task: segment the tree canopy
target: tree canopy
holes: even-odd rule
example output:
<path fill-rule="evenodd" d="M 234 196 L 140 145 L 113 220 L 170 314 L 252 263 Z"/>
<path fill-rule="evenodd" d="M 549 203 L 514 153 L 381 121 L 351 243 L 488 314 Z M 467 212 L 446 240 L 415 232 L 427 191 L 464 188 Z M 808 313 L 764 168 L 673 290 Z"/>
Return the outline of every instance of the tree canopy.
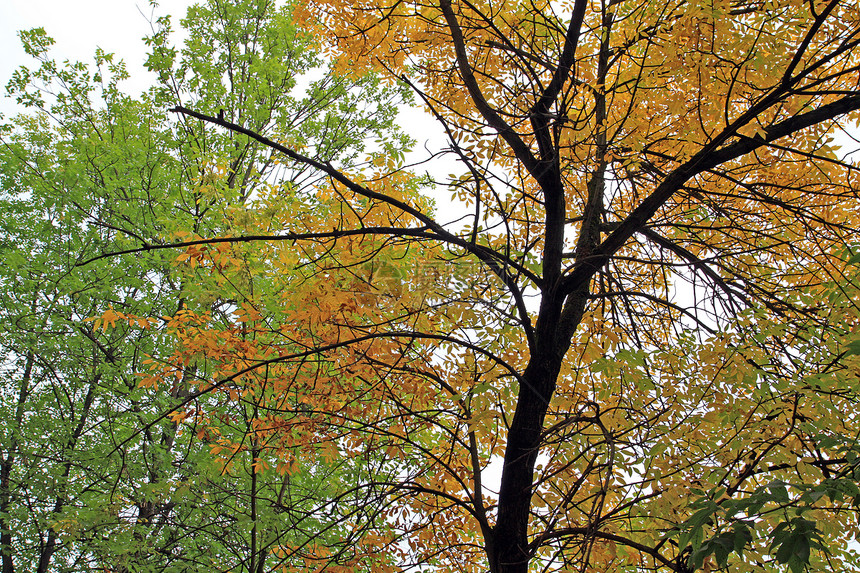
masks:
<path fill-rule="evenodd" d="M 3 435 L 3 572 L 20 546 L 59 537 L 73 558 L 131 571 L 156 554 L 162 563 L 246 571 L 708 571 L 860 571 L 856 540 L 860 493 L 860 313 L 860 195 L 852 150 L 838 148 L 860 115 L 860 9 L 850 1 L 692 2 L 591 1 L 557 2 L 317 2 L 277 8 L 271 1 L 210 2 L 189 11 L 185 48 L 170 46 L 166 19 L 148 40 L 161 85 L 136 102 L 107 85 L 100 103 L 88 99 L 104 73 L 50 63 L 44 34 L 24 35 L 42 68 L 16 75 L 9 89 L 42 113 L 20 118 L 3 134 L 4 242 L 22 268 L 4 278 L 8 369 L 3 398 L 15 427 Z M 444 132 L 455 174 L 439 173 L 435 156 L 410 164 L 408 93 Z M 47 491 L 53 507 L 36 509 L 47 494 L 24 487 L 28 455 L 57 446 Z M 322 53 L 331 69 L 303 98 L 293 96 L 295 78 L 323 66 Z M 93 531 L 125 532 L 131 542 L 121 561 Z M 62 439 L 49 436 L 32 410 L 51 417 L 64 418 Z M 203 563 L 202 545 L 214 540 L 225 557 Z M 35 89 L 41 82 L 63 86 L 49 104 Z M 109 428 L 87 446 L 87 426 Z M 37 524 L 18 536 L 11 520 Z M 115 399 L 129 406 L 95 410 Z"/>
<path fill-rule="evenodd" d="M 83 264 L 88 259 L 146 241 L 158 244 L 194 233 L 221 234 L 247 229 L 246 207 L 266 194 L 303 190 L 320 177 L 275 161 L 266 149 L 230 134 L 217 133 L 198 122 L 176 123 L 166 110 L 177 101 L 221 108 L 228 118 L 254 118 L 254 127 L 300 142 L 316 155 L 349 166 L 363 160 L 364 140 L 386 137 L 388 151 L 396 153 L 409 142 L 392 123 L 405 92 L 381 85 L 372 77 L 352 81 L 330 73 L 305 36 L 297 32 L 289 10 L 247 1 L 226 8 L 215 2 L 195 7 L 181 23 L 187 38 L 185 46 L 173 47 L 167 17 L 154 23 L 149 64 L 160 82 L 138 98 L 122 92 L 126 67 L 110 54 L 98 52 L 93 66 L 75 62 L 58 63 L 51 57 L 51 40 L 42 29 L 22 33 L 22 41 L 37 65 L 19 70 L 7 88 L 28 111 L 3 128 L 0 167 L 2 242 L 0 321 L 3 362 L 0 440 L 0 521 L 3 573 L 106 570 L 127 572 L 240 570 L 275 572 L 285 559 L 274 551 L 281 545 L 299 547 L 308 542 L 350 545 L 352 532 L 326 523 L 312 512 L 332 488 L 325 481 L 340 470 L 336 460 L 299 475 L 279 474 L 259 445 L 232 454 L 228 469 L 210 454 L 210 440 L 240 441 L 253 429 L 256 407 L 213 396 L 196 404 L 208 416 L 204 426 L 178 425 L 167 417 L 191 392 L 191 379 L 211 374 L 207 363 L 187 364 L 179 377 L 152 389 L 139 374 L 177 343 L 162 327 L 201 311 L 231 322 L 235 299 L 208 266 L 176 265 L 176 253 L 119 256 Z M 235 288 L 273 289 L 250 252 Z M 266 207 L 275 219 L 289 204 L 283 199 Z M 233 78 L 212 71 L 215 64 L 235 70 Z M 297 88 L 296 79 L 311 72 L 315 76 Z M 346 120 L 352 124 L 349 134 L 338 128 Z"/>

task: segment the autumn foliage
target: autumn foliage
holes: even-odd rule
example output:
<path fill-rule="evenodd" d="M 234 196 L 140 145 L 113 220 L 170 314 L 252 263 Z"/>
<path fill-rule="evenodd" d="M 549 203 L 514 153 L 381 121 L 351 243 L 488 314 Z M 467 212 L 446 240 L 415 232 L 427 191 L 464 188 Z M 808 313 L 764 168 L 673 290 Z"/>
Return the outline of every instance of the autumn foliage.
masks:
<path fill-rule="evenodd" d="M 205 124 L 271 154 L 271 162 L 316 174 L 309 185 L 272 177 L 231 205 L 236 170 L 226 163 L 209 171 L 202 194 L 227 198 L 218 232 L 185 229 L 111 251 L 103 256 L 169 251 L 183 282 L 183 305 L 167 316 L 138 316 L 110 308 L 93 325 L 104 332 L 123 322 L 163 338 L 138 374 L 141 386 L 177 395 L 168 417 L 208 446 L 227 474 L 234 458 L 250 458 L 253 480 L 289 483 L 323 475 L 323 484 L 302 490 L 303 514 L 295 518 L 304 540 L 268 546 L 271 567 L 291 571 L 442 571 L 507 573 L 533 571 L 851 571 L 860 568 L 853 547 L 860 503 L 860 382 L 857 166 L 833 141 L 860 116 L 860 10 L 854 2 L 668 2 L 612 1 L 538 2 L 368 2 L 325 0 L 296 6 L 293 15 L 344 78 L 378 77 L 384 86 L 407 86 L 446 138 L 442 153 L 455 161 L 457 172 L 445 179 L 433 157 L 409 166 L 402 152 L 377 141 L 350 165 L 318 156 L 275 130 L 201 106 L 177 104 L 172 110 L 183 125 Z"/>
<path fill-rule="evenodd" d="M 856 360 L 840 345 L 857 318 L 834 318 L 851 298 L 834 294 L 852 279 L 844 263 L 856 247 L 854 168 L 831 147 L 834 120 L 858 108 L 858 8 L 841 2 L 780 4 L 676 3 L 479 4 L 443 0 L 437 4 L 312 3 L 302 8 L 302 21 L 325 37 L 342 73 L 372 72 L 410 84 L 442 127 L 463 173 L 448 183 L 465 212 L 459 230 L 434 219 L 419 195 L 405 191 L 399 169 L 348 174 L 284 148 L 285 158 L 315 166 L 331 178 L 314 196 L 327 222 L 294 208 L 279 226 L 282 240 L 252 246 L 284 283 L 281 300 L 261 300 L 246 293 L 231 330 L 192 317 L 178 329 L 181 369 L 193 357 L 219 364 L 205 385 L 260 395 L 269 387 L 275 418 L 260 417 L 259 435 L 276 437 L 275 455 L 293 459 L 295 448 L 363 460 L 377 470 L 354 484 L 388 509 L 368 531 L 391 530 L 391 553 L 409 547 L 402 560 L 462 571 L 525 571 L 529 565 L 554 569 L 755 569 L 769 563 L 830 568 L 841 561 L 838 538 L 850 530 L 856 501 L 856 417 L 836 415 L 856 409 Z M 489 485 L 492 463 L 501 463 L 500 485 Z M 219 247 L 206 253 L 215 270 Z M 246 134 L 277 149 L 264 134 Z M 469 262 L 464 277 L 451 272 Z M 176 110 L 199 118 L 202 110 Z M 208 118 L 232 130 L 241 126 Z"/>

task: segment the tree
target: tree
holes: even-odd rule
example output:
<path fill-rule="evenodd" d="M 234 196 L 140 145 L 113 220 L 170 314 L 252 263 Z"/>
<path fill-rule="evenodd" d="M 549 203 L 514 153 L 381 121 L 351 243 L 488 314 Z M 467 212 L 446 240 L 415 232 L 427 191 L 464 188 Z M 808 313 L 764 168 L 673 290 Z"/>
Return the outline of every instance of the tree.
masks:
<path fill-rule="evenodd" d="M 299 193 L 318 176 L 277 164 L 266 149 L 242 138 L 218 134 L 196 121 L 178 125 L 167 120 L 166 108 L 178 101 L 219 106 L 228 118 L 253 118 L 255 129 L 303 144 L 316 154 L 348 167 L 365 160 L 364 140 L 387 138 L 385 149 L 397 154 L 409 140 L 391 124 L 404 91 L 383 86 L 371 76 L 349 80 L 332 74 L 293 25 L 291 11 L 264 1 L 197 4 L 182 23 L 188 37 L 185 47 L 172 46 L 169 17 L 155 22 L 149 66 L 158 74 L 160 83 L 136 99 L 122 92 L 125 65 L 98 51 L 92 68 L 80 63 L 57 64 L 50 56 L 51 40 L 42 29 L 22 33 L 23 46 L 38 64 L 18 71 L 7 90 L 30 110 L 0 130 L 0 248 L 4 262 L 0 275 L 0 347 L 3 355 L 0 444 L 0 554 L 3 573 L 35 571 L 211 571 L 215 567 L 261 573 L 292 563 L 270 551 L 280 543 L 300 547 L 310 538 L 348 544 L 352 534 L 343 527 L 320 528 L 309 511 L 327 483 L 359 469 L 329 462 L 286 476 L 255 448 L 234 453 L 227 468 L 213 460 L 208 445 L 220 439 L 240 441 L 251 432 L 256 409 L 215 396 L 190 397 L 194 378 L 209 375 L 207 363 L 187 364 L 176 378 L 154 392 L 137 375 L 174 342 L 151 327 L 202 312 L 230 324 L 238 303 L 211 267 L 175 266 L 175 255 L 166 252 L 81 263 L 104 252 L 123 249 L 142 240 L 158 244 L 195 233 L 222 234 L 244 226 L 255 196 L 283 188 Z M 180 427 L 162 415 L 180 404 L 218 413 L 206 419 L 205 427 Z M 249 256 L 236 282 L 244 289 L 271 289 Z M 318 77 L 296 89 L 296 79 L 308 74 Z M 348 134 L 336 128 L 344 120 L 355 124 Z M 234 72 L 226 77 L 210 66 L 216 63 Z M 279 214 L 284 204 L 271 204 L 268 213 Z"/>
<path fill-rule="evenodd" d="M 856 329 L 854 274 L 844 264 L 858 244 L 856 166 L 837 155 L 830 134 L 857 118 L 858 12 L 849 2 L 645 2 L 495 3 L 441 0 L 437 3 L 350 3 L 327 1 L 304 5 L 303 22 L 336 57 L 342 72 L 372 70 L 412 87 L 443 128 L 462 173 L 445 183 L 464 207 L 462 225 L 445 225 L 400 184 L 400 163 L 379 161 L 373 170 L 344 170 L 206 109 L 177 106 L 174 111 L 239 133 L 329 177 L 317 193 L 330 206 L 324 221 L 299 209 L 271 236 L 210 237 L 185 243 L 190 257 L 204 245 L 235 245 L 258 239 L 277 272 L 299 266 L 307 276 L 282 302 L 276 320 L 267 320 L 271 306 L 260 302 L 255 330 L 291 334 L 243 370 L 279 368 L 282 393 L 308 405 L 306 436 L 349 457 L 385 456 L 395 468 L 389 481 L 363 484 L 388 491 L 387 526 L 410 540 L 406 563 L 462 571 L 524 572 L 529 569 L 640 570 L 828 570 L 858 567 L 846 543 L 858 503 L 856 359 L 832 318 L 847 313 Z M 501 458 L 499 491 L 487 490 L 488 466 Z M 236 375 L 211 380 L 215 389 L 235 382 Z M 399 536 L 376 537 L 396 552 Z M 323 364 L 305 370 L 310 355 Z"/>
<path fill-rule="evenodd" d="M 173 417 L 215 447 L 225 464 L 248 458 L 253 471 L 269 460 L 288 476 L 339 465 L 300 505 L 303 542 L 280 539 L 266 549 L 290 568 L 348 570 L 381 555 L 379 567 L 506 572 L 546 570 L 857 570 L 856 559 L 846 545 L 858 507 L 857 251 L 855 165 L 837 154 L 828 136 L 856 116 L 858 12 L 845 2 L 707 3 L 483 3 L 441 1 L 437 4 L 349 4 L 321 2 L 306 6 L 302 22 L 337 59 L 336 70 L 359 77 L 369 69 L 412 88 L 444 129 L 461 171 L 445 182 L 463 210 L 450 225 L 435 214 L 420 181 L 404 169 L 401 151 L 376 144 L 367 163 L 335 160 L 231 111 L 224 92 L 174 108 L 189 127 L 194 117 L 225 128 L 224 136 L 317 176 L 308 187 L 267 187 L 190 235 L 125 234 L 82 268 L 129 255 L 179 250 L 176 273 L 207 270 L 182 285 L 197 306 L 139 333 L 153 349 L 142 384 L 168 386 L 191 367 L 187 398 L 172 407 Z M 247 171 L 217 160 L 195 188 L 195 197 L 229 186 Z M 143 312 L 107 309 L 96 322 L 100 328 L 140 328 Z M 156 39 L 154 55 L 170 70 L 172 54 Z M 268 75 L 249 58 L 244 80 Z M 224 301 L 224 313 L 207 312 L 213 300 Z M 331 532 L 355 530 L 348 544 Z M 232 78 L 233 66 L 213 70 Z"/>

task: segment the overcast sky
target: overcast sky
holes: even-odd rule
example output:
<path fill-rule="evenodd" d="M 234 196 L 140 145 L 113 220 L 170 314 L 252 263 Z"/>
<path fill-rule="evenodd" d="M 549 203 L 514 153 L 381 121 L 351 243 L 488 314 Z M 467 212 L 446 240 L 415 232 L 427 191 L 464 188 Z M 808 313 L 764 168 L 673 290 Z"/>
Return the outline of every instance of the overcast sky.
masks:
<path fill-rule="evenodd" d="M 8 115 L 14 107 L 11 101 L 5 97 L 5 86 L 15 69 L 24 64 L 31 65 L 32 61 L 21 49 L 17 31 L 42 26 L 56 41 L 53 53 L 56 60 L 61 61 L 65 59 L 90 62 L 97 47 L 116 54 L 125 61 L 133 77 L 125 87 L 132 94 L 145 88 L 152 83 L 142 66 L 145 60 L 146 46 L 141 39 L 150 32 L 149 20 L 154 18 L 152 8 L 147 0 L 1 0 L 0 5 L 0 91 L 0 113 Z M 156 10 L 155 15 L 172 14 L 175 29 L 192 0 L 164 0 Z"/>

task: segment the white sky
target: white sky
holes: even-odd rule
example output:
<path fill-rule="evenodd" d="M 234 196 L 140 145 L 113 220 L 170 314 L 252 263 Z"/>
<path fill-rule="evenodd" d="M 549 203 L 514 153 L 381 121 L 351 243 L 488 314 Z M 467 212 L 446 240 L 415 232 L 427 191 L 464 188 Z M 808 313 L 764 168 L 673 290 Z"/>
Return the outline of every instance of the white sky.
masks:
<path fill-rule="evenodd" d="M 42 27 L 56 41 L 52 53 L 58 62 L 68 59 L 90 63 L 97 47 L 116 54 L 125 61 L 132 76 L 125 88 L 129 93 L 136 93 L 151 85 L 152 81 L 143 67 L 146 51 L 142 38 L 150 32 L 149 19 L 166 14 L 173 15 L 174 30 L 193 0 L 164 0 L 153 15 L 153 9 L 147 0 L 1 0 L 0 5 L 0 104 L 0 112 L 8 117 L 14 110 L 14 102 L 5 96 L 5 86 L 15 69 L 22 65 L 32 65 L 33 61 L 24 53 L 17 35 L 18 30 Z"/>

